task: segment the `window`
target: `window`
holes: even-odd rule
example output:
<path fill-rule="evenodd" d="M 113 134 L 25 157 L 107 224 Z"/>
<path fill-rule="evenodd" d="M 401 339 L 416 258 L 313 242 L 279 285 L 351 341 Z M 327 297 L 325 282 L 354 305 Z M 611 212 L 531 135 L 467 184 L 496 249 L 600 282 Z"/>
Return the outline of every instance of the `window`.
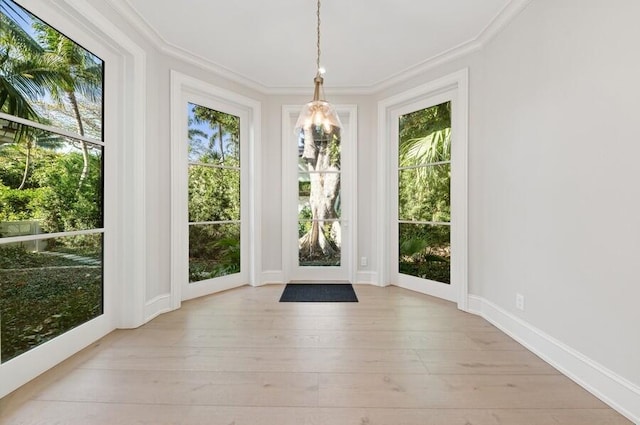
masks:
<path fill-rule="evenodd" d="M 5 362 L 103 313 L 103 177 L 105 144 L 103 140 L 103 61 L 10 0 L 0 0 L 0 155 L 0 312 L 1 362 Z"/>

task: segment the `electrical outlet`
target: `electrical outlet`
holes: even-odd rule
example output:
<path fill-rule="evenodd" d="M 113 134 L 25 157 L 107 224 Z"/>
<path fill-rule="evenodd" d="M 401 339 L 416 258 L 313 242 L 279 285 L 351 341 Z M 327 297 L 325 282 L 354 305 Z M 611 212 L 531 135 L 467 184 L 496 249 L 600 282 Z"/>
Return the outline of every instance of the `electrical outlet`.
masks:
<path fill-rule="evenodd" d="M 361 257 L 360 260 L 360 266 L 364 266 L 363 267 L 368 265 L 368 262 L 367 257 Z"/>
<path fill-rule="evenodd" d="M 516 308 L 522 311 L 524 311 L 525 307 L 525 302 L 524 295 L 518 293 L 517 295 L 516 293 Z"/>

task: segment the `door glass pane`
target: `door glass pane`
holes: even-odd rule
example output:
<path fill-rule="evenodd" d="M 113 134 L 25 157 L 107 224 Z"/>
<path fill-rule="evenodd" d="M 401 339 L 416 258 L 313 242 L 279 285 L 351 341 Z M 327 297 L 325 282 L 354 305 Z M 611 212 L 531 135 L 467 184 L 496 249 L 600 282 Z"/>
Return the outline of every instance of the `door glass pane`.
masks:
<path fill-rule="evenodd" d="M 449 284 L 450 280 L 450 225 L 434 225 L 399 223 L 399 269 L 400 273 Z"/>
<path fill-rule="evenodd" d="M 308 219 L 313 218 L 312 205 L 317 208 L 329 208 L 331 210 L 315 213 L 315 217 L 324 217 L 324 219 L 339 219 L 341 215 L 341 192 L 339 184 L 340 177 L 340 173 L 299 173 L 299 187 L 298 210 L 299 219 Z M 325 198 L 321 200 L 311 200 L 311 191 L 312 181 L 317 179 L 323 182 L 317 185 L 325 188 L 329 188 L 328 192 L 314 191 L 313 195 Z"/>
<path fill-rule="evenodd" d="M 340 185 L 341 181 L 340 164 L 340 134 L 338 129 L 331 133 L 317 132 L 310 130 L 305 132 L 301 132 L 298 141 L 298 182 L 299 252 L 298 259 L 299 266 L 339 266 L 341 253 L 341 224 L 339 220 L 341 212 Z"/>
<path fill-rule="evenodd" d="M 451 160 L 451 101 L 441 104 L 400 116 L 399 125 L 399 167 L 405 167 L 435 163 Z"/>
<path fill-rule="evenodd" d="M 11 0 L 1 0 L 0 5 L 0 80 L 0 111 L 33 121 L 46 123 L 54 127 L 72 132 L 98 140 L 102 140 L 103 61 L 96 56 L 22 8 Z M 3 137 L 0 129 L 0 146 Z"/>
<path fill-rule="evenodd" d="M 102 228 L 102 203 L 103 169 L 102 146 L 42 130 L 26 125 L 12 123 L 19 136 L 15 142 L 0 145 L 0 238 Z"/>
<path fill-rule="evenodd" d="M 188 103 L 189 153 L 189 161 L 233 167 L 240 167 L 240 119 L 236 116 L 194 104 Z"/>
<path fill-rule="evenodd" d="M 224 276 L 240 272 L 240 261 L 241 177 L 239 144 L 240 140 L 239 129 L 240 121 L 239 117 L 190 103 L 187 105 L 188 121 L 189 164 L 188 169 L 189 259 L 189 282 L 195 282 Z"/>
<path fill-rule="evenodd" d="M 224 224 L 189 225 L 189 283 L 223 276 L 240 272 L 240 223 L 226 223 Z"/>
<path fill-rule="evenodd" d="M 101 233 L 44 239 L 0 245 L 0 309 L 1 361 L 4 362 L 102 314 L 103 310 L 102 264 L 103 238 Z"/>
<path fill-rule="evenodd" d="M 400 116 L 399 121 L 398 165 L 398 185 L 399 273 L 448 284 L 450 283 L 450 225 L 437 223 L 450 223 L 451 219 L 450 184 L 451 180 L 451 103 L 447 102 Z"/>
<path fill-rule="evenodd" d="M 240 170 L 198 165 L 189 165 L 189 222 L 197 222 L 240 220 Z"/>
<path fill-rule="evenodd" d="M 341 266 L 341 246 L 342 230 L 340 221 L 335 220 L 327 221 L 299 220 L 299 266 Z M 317 247 L 310 242 L 317 238 Z"/>
<path fill-rule="evenodd" d="M 406 221 L 450 222 L 450 163 L 399 170 L 399 220 Z"/>

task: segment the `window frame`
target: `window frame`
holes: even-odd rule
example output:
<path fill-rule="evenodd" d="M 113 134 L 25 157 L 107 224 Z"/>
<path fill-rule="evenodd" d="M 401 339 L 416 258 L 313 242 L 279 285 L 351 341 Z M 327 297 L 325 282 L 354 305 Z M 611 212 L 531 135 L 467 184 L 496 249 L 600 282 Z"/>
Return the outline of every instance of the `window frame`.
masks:
<path fill-rule="evenodd" d="M 383 286 L 392 284 L 456 302 L 460 310 L 468 311 L 468 186 L 467 179 L 468 123 L 468 69 L 461 70 L 415 88 L 384 99 L 378 102 L 378 196 L 377 239 L 378 285 Z M 425 285 L 428 280 L 421 280 L 420 284 L 405 283 L 399 279 L 397 233 L 398 204 L 397 193 L 398 174 L 397 152 L 398 119 L 401 115 L 441 103 L 451 100 L 452 106 L 451 211 L 451 284 Z"/>
<path fill-rule="evenodd" d="M 261 269 L 260 232 L 259 208 L 260 208 L 259 186 L 260 176 L 260 146 L 259 142 L 261 113 L 260 102 L 216 86 L 174 70 L 171 70 L 171 208 L 172 212 L 171 227 L 171 308 L 175 309 L 180 307 L 182 301 L 248 284 L 255 286 L 260 284 L 258 277 Z M 187 118 L 187 103 L 191 103 L 240 117 L 241 213 L 241 269 L 239 273 L 198 282 L 188 283 L 188 251 L 189 247 L 188 228 L 188 145 L 186 137 L 188 127 Z"/>

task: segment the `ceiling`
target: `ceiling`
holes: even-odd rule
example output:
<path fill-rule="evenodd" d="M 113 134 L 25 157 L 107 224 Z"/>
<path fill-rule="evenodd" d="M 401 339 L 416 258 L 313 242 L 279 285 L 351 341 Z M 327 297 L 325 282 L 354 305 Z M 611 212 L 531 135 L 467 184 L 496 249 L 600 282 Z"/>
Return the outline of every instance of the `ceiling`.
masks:
<path fill-rule="evenodd" d="M 112 5 L 155 39 L 163 49 L 213 67 L 232 77 L 269 89 L 311 87 L 315 71 L 316 39 L 316 0 L 232 0 L 228 1 L 190 0 L 159 2 L 155 0 L 110 0 Z M 454 51 L 472 44 L 504 16 L 512 0 L 321 0 L 321 63 L 327 70 L 324 86 L 338 88 L 371 88 Z"/>

